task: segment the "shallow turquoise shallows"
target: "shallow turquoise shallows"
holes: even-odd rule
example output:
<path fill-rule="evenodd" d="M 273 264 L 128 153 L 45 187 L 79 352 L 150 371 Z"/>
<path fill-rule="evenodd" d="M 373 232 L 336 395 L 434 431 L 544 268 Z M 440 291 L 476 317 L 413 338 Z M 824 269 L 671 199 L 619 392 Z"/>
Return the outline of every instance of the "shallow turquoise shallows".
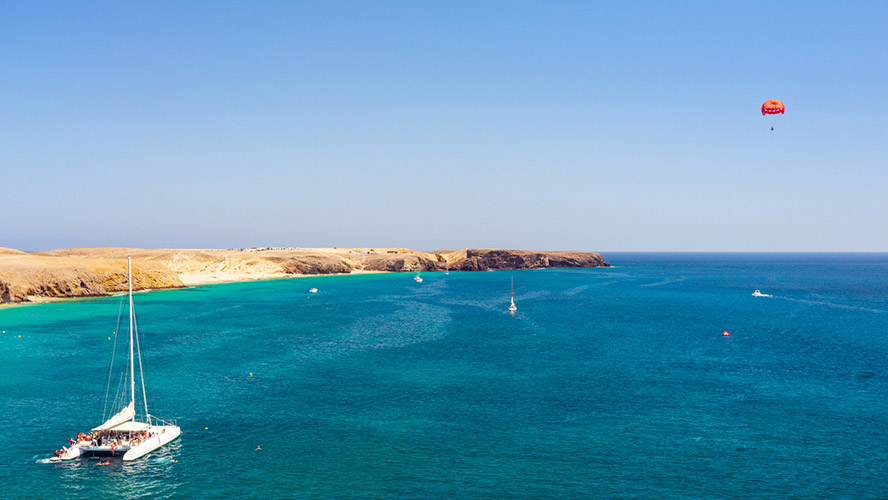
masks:
<path fill-rule="evenodd" d="M 614 268 L 472 273 L 424 273 L 423 284 L 404 274 L 301 278 L 211 286 L 135 295 L 151 413 L 177 420 L 184 432 L 177 442 L 138 461 L 100 466 L 94 458 L 52 465 L 45 460 L 74 434 L 100 424 L 119 298 L 0 308 L 0 390 L 0 497 L 37 499 L 158 498 L 321 499 L 336 498 L 497 499 L 501 498 L 732 499 L 888 499 L 888 255 L 608 254 Z M 515 277 L 516 315 L 508 313 L 510 278 Z M 774 297 L 751 297 L 755 288 Z"/>

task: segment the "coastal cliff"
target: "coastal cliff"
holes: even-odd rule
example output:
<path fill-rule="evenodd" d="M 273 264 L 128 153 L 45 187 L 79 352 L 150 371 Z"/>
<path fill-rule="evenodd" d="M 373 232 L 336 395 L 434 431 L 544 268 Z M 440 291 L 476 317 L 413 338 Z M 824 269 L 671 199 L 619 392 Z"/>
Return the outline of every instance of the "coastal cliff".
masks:
<path fill-rule="evenodd" d="M 102 296 L 117 292 L 122 292 L 128 290 L 127 265 L 125 260 L 105 259 L 51 258 L 22 253 L 14 258 L 5 258 L 0 261 L 0 303 L 38 301 L 43 299 Z M 133 264 L 133 286 L 134 290 L 184 287 L 183 283 L 174 272 L 164 266 L 152 263 L 141 262 Z"/>
<path fill-rule="evenodd" d="M 133 256 L 134 289 L 178 288 L 188 285 L 305 275 L 344 274 L 366 272 L 469 271 L 482 271 L 502 269 L 531 269 L 561 267 L 606 267 L 610 264 L 597 252 L 547 252 L 494 249 L 471 249 L 424 252 L 401 248 L 335 248 L 261 248 L 218 250 L 198 249 L 154 249 L 108 248 L 63 249 L 44 252 L 28 253 L 10 249 L 0 249 L 0 303 L 38 301 L 54 298 L 100 296 L 127 290 L 126 257 Z"/>
<path fill-rule="evenodd" d="M 464 271 L 479 271 L 503 269 L 532 269 L 562 267 L 608 267 L 609 263 L 599 253 L 572 251 L 542 252 L 515 250 L 479 249 L 466 249 L 466 257 L 449 264 L 449 269 Z"/>

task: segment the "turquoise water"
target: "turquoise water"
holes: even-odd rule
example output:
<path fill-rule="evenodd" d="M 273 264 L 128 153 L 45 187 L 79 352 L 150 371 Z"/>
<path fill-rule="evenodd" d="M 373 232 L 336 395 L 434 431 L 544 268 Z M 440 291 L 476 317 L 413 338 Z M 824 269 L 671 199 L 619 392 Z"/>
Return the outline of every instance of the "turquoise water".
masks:
<path fill-rule="evenodd" d="M 44 461 L 73 434 L 99 424 L 119 299 L 100 299 L 0 309 L 0 439 L 3 443 L 2 498 L 389 498 L 618 498 L 622 499 L 751 498 L 888 498 L 888 255 L 608 254 L 615 268 L 473 273 L 425 273 L 422 285 L 407 274 L 307 278 L 221 285 L 136 295 L 151 410 L 160 417 L 177 419 L 184 433 L 176 443 L 133 463 L 98 466 L 93 459 L 50 465 Z M 508 314 L 510 277 L 515 277 L 517 315 Z M 750 297 L 756 287 L 773 298 Z"/>

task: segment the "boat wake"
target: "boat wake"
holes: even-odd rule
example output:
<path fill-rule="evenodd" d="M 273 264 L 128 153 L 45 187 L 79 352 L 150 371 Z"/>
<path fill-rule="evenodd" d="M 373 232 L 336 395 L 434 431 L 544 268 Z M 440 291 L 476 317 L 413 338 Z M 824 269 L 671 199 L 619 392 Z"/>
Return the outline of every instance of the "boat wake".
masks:
<path fill-rule="evenodd" d="M 773 297 L 773 298 L 812 305 L 820 305 L 840 309 L 877 313 L 886 313 L 888 311 L 881 309 L 850 305 L 837 303 L 824 300 L 811 300 L 779 296 Z"/>
<path fill-rule="evenodd" d="M 658 282 L 639 285 L 642 287 L 654 287 L 661 286 L 673 283 L 681 282 L 686 280 L 686 278 L 678 278 L 680 279 L 675 279 Z"/>
<path fill-rule="evenodd" d="M 573 296 L 581 293 L 588 289 L 592 285 L 583 285 L 568 289 L 562 292 L 564 295 Z M 600 283 L 596 283 L 596 285 L 600 285 Z"/>

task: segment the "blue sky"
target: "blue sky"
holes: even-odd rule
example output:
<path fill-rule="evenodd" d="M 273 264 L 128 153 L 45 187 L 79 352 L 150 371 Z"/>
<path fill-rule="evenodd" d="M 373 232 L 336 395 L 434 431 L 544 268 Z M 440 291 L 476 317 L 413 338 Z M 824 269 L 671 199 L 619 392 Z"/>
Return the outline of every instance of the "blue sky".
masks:
<path fill-rule="evenodd" d="M 888 39 L 884 27 L 888 4 L 881 2 L 329 2 L 286 2 L 6 2 L 0 5 L 0 175 L 4 206 L 0 220 L 0 246 L 31 250 L 87 246 L 187 247 L 296 246 L 402 246 L 427 250 L 468 247 L 634 251 L 887 251 L 888 166 Z M 763 118 L 759 107 L 768 98 L 786 102 L 786 115 Z"/>

